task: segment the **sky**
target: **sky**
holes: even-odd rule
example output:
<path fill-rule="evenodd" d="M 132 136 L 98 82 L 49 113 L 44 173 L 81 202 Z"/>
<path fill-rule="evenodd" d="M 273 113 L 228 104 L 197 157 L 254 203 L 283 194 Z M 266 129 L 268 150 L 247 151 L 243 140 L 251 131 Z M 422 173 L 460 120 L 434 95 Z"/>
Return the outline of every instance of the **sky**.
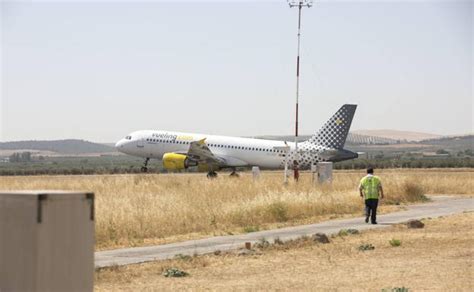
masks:
<path fill-rule="evenodd" d="M 1 1 L 0 5 L 1 30 L 0 73 L 0 141 L 79 138 L 99 142 L 113 142 L 136 130 L 151 129 L 238 136 L 293 134 L 296 81 L 297 25 L 297 9 L 288 7 L 286 1 L 55 1 Z M 358 107 L 351 129 L 392 129 L 440 134 L 461 134 L 473 132 L 473 1 L 328 1 L 315 1 L 311 8 L 304 8 L 302 19 L 300 90 L 300 134 L 313 134 L 343 103 L 357 103 Z"/>

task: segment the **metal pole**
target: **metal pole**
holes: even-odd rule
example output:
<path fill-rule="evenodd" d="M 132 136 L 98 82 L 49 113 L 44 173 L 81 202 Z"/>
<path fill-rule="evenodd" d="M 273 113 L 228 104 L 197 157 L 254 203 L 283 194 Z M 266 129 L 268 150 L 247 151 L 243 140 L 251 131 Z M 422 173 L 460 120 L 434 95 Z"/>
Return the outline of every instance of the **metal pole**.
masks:
<path fill-rule="evenodd" d="M 312 0 L 297 0 L 297 2 L 293 0 L 288 1 L 290 7 L 298 6 L 298 20 L 297 43 L 297 48 L 296 71 L 296 96 L 295 119 L 295 157 L 293 163 L 294 177 L 297 182 L 299 175 L 299 159 L 298 138 L 299 111 L 299 81 L 300 71 L 299 73 L 300 67 L 300 50 L 301 28 L 301 19 L 302 7 L 305 6 L 309 8 L 312 4 Z"/>
<path fill-rule="evenodd" d="M 303 2 L 301 0 L 298 5 L 298 21 L 297 44 L 297 49 L 296 72 L 296 97 L 295 120 L 295 150 L 294 173 L 294 177 L 296 181 L 298 177 L 298 165 L 299 161 L 298 142 L 298 133 L 299 111 L 299 83 L 300 53 L 300 49 L 301 27 L 301 16 L 302 6 Z"/>

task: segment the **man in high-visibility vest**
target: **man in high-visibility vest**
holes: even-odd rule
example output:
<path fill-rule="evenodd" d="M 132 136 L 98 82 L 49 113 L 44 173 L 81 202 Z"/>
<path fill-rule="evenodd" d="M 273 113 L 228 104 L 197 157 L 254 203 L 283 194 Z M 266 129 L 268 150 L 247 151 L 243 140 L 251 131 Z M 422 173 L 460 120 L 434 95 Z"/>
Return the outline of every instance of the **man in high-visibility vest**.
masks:
<path fill-rule="evenodd" d="M 372 224 L 377 224 L 376 217 L 377 208 L 379 199 L 379 194 L 381 199 L 385 197 L 384 196 L 382 185 L 379 177 L 373 175 L 373 168 L 367 168 L 367 175 L 361 179 L 359 187 L 360 195 L 361 197 L 365 198 L 365 211 L 366 217 L 365 222 L 368 223 L 370 218 Z"/>

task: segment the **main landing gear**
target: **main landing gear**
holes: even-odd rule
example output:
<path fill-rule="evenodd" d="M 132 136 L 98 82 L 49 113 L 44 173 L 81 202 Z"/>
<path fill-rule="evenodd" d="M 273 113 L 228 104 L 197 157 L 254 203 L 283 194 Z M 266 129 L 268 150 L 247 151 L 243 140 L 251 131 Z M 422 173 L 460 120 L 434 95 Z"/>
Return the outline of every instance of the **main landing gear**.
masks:
<path fill-rule="evenodd" d="M 217 178 L 217 173 L 214 171 L 209 171 L 207 175 L 207 178 L 211 179 L 216 178 Z"/>
<path fill-rule="evenodd" d="M 237 178 L 241 176 L 235 171 L 237 170 L 233 169 L 229 176 L 232 177 Z"/>
<path fill-rule="evenodd" d="M 218 174 L 214 171 L 209 171 L 207 174 L 207 178 L 211 179 L 216 178 L 217 178 Z M 229 177 L 233 178 L 237 178 L 241 176 L 236 172 L 235 168 L 230 174 Z"/>
<path fill-rule="evenodd" d="M 147 166 L 150 159 L 151 158 L 146 158 L 144 162 L 144 164 L 141 168 L 141 172 L 146 173 L 148 170 Z"/>

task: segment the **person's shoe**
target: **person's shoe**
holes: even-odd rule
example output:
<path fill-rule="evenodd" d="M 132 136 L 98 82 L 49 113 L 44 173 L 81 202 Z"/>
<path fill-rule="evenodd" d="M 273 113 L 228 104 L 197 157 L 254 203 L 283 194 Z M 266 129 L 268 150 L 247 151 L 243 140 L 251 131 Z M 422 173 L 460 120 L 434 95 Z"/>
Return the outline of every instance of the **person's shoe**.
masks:
<path fill-rule="evenodd" d="M 373 222 L 370 224 L 379 224 L 377 222 Z"/>
<path fill-rule="evenodd" d="M 369 216 L 366 216 L 365 221 L 367 224 L 369 221 Z"/>

